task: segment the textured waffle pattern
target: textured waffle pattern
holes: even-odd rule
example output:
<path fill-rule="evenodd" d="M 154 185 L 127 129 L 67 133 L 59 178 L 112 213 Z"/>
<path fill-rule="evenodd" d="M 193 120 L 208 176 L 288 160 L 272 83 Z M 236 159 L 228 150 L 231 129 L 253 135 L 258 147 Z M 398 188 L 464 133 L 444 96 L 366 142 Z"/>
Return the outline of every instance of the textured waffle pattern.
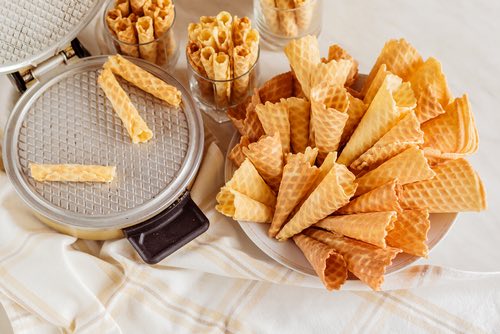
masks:
<path fill-rule="evenodd" d="M 389 159 L 414 145 L 424 144 L 424 134 L 420 128 L 420 124 L 414 113 L 410 112 L 403 118 L 390 130 L 371 148 L 363 154 L 351 164 L 350 168 L 357 170 L 361 170 L 381 163 Z"/>
<path fill-rule="evenodd" d="M 318 4 L 314 1 L 300 0 L 295 0 L 296 8 L 295 13 L 295 17 L 299 32 L 307 31 L 312 21 L 315 10 L 315 8 Z"/>
<path fill-rule="evenodd" d="M 234 81 L 233 88 L 234 100 L 241 100 L 242 97 L 246 96 L 248 89 L 250 77 L 250 73 L 246 74 L 251 66 L 250 59 L 251 55 L 248 50 L 249 49 L 242 46 L 236 46 L 233 51 L 233 77 L 240 77 Z"/>
<path fill-rule="evenodd" d="M 261 136 L 265 134 L 261 123 L 256 112 L 256 106 L 261 103 L 258 91 L 256 89 L 252 96 L 249 104 L 246 109 L 246 117 L 243 124 L 244 126 L 244 132 L 248 137 L 251 142 L 257 141 Z"/>
<path fill-rule="evenodd" d="M 285 240 L 323 219 L 347 203 L 354 193 L 354 188 L 352 187 L 355 178 L 353 174 L 346 171 L 350 180 L 350 184 L 341 185 L 341 175 L 338 174 L 338 169 L 332 168 L 324 178 L 304 202 L 298 211 L 293 217 L 282 229 L 276 237 L 280 240 Z"/>
<path fill-rule="evenodd" d="M 274 0 L 257 0 L 260 2 L 261 6 L 262 13 L 264 17 L 266 24 L 267 28 L 272 32 L 276 34 L 280 32 L 279 21 L 278 16 L 276 10 L 274 9 L 276 5 Z"/>
<path fill-rule="evenodd" d="M 379 291 L 384 281 L 384 275 L 386 267 L 390 265 L 392 261 L 401 250 L 399 249 L 390 247 L 382 248 L 377 247 L 370 244 L 340 236 L 325 231 L 309 229 L 303 232 L 304 234 L 324 243 L 332 247 L 343 256 L 347 264 L 348 270 L 361 280 L 370 286 L 374 290 Z"/>
<path fill-rule="evenodd" d="M 364 102 L 369 105 L 373 100 L 375 96 L 384 82 L 386 77 L 391 73 L 387 70 L 387 66 L 383 63 L 379 68 L 376 74 L 373 79 L 369 85 L 365 82 L 365 87 L 366 92 L 364 95 Z M 402 81 L 401 79 L 400 84 Z"/>
<path fill-rule="evenodd" d="M 437 175 L 432 179 L 405 185 L 400 200 L 403 208 L 408 209 L 427 208 L 430 213 L 472 211 L 480 211 L 486 209 L 486 197 L 483 185 L 479 177 L 472 168 L 468 161 L 461 159 L 447 161 L 435 167 L 434 171 Z"/>
<path fill-rule="evenodd" d="M 277 191 L 280 185 L 283 168 L 283 153 L 279 135 L 276 131 L 275 135 L 262 137 L 259 141 L 250 144 L 246 147 L 242 148 L 244 154 L 254 165 L 259 173 L 270 187 L 274 190 Z"/>
<path fill-rule="evenodd" d="M 332 60 L 326 63 L 321 62 L 317 64 L 315 70 L 314 68 L 311 74 L 311 88 L 321 84 L 338 85 L 343 87 L 347 80 L 351 69 L 353 65 L 351 61 L 343 59 L 338 61 Z"/>
<path fill-rule="evenodd" d="M 98 70 L 89 70 L 66 76 L 46 89 L 29 110 L 20 129 L 18 140 L 19 163 L 29 187 L 51 204 L 61 209 L 84 216 L 93 215 L 106 215 L 126 211 L 155 198 L 167 187 L 180 170 L 189 146 L 189 128 L 184 112 L 170 107 L 162 101 L 123 81 L 120 84 L 151 128 L 156 138 L 144 145 L 131 145 L 130 138 L 121 121 L 97 83 Z M 113 182 L 109 184 L 63 183 L 39 183 L 29 177 L 29 162 L 44 163 L 72 163 L 110 165 L 116 166 L 118 172 Z"/>
<path fill-rule="evenodd" d="M 227 157 L 238 167 L 242 164 L 246 157 L 245 156 L 242 149 L 246 147 L 250 144 L 250 142 L 246 136 L 242 136 L 239 143 L 233 147 L 233 148 Z"/>
<path fill-rule="evenodd" d="M 291 212 L 296 207 L 306 194 L 312 183 L 318 174 L 318 168 L 310 164 L 302 154 L 299 154 L 290 159 L 283 169 L 283 177 L 279 189 L 275 212 L 271 226 L 268 234 L 272 237 L 276 236 L 279 230 Z"/>
<path fill-rule="evenodd" d="M 138 66 L 118 55 L 110 56 L 108 62 L 105 63 L 104 67 L 111 69 L 112 72 L 120 76 L 141 89 L 174 106 L 179 106 L 182 98 L 181 93 L 176 87 L 170 85 Z"/>
<path fill-rule="evenodd" d="M 358 197 L 353 200 L 347 205 L 337 211 L 336 214 L 349 214 L 369 212 L 394 211 L 400 212 L 402 210 L 400 205 L 398 196 L 401 191 L 401 187 L 395 179 Z"/>
<path fill-rule="evenodd" d="M 314 239 L 304 235 L 298 235 L 294 237 L 294 241 L 301 250 L 325 286 L 329 290 L 338 290 L 347 278 L 347 264 L 341 255 L 335 252 L 333 248 L 326 245 Z"/>
<path fill-rule="evenodd" d="M 293 83 L 293 77 L 292 72 L 288 72 L 277 75 L 266 82 L 259 88 L 259 92 L 260 98 L 263 103 L 268 102 L 274 103 L 278 102 L 283 98 L 288 98 L 294 96 Z"/>
<path fill-rule="evenodd" d="M 435 95 L 441 105 L 445 106 L 452 100 L 452 95 L 448 87 L 445 76 L 442 70 L 440 62 L 434 58 L 431 57 L 423 64 L 410 76 L 409 80 L 414 91 L 417 97 L 418 98 L 425 89 L 427 87 L 432 87 L 436 95 Z"/>
<path fill-rule="evenodd" d="M 349 106 L 347 110 L 348 117 L 349 117 L 345 124 L 342 134 L 340 142 L 340 146 L 342 146 L 347 142 L 362 118 L 366 112 L 367 106 L 362 100 L 352 96 L 351 94 L 348 94 L 349 102 Z"/>
<path fill-rule="evenodd" d="M 72 30 L 83 21 L 86 15 L 96 4 L 98 0 L 70 0 L 62 1 L 33 0 L 29 1 L 23 0 L 21 1 L 3 1 L 1 5 L 0 28 L 0 64 L 16 63 L 38 54 L 43 50 L 45 50 L 57 44 Z"/>
<path fill-rule="evenodd" d="M 290 136 L 292 151 L 296 153 L 304 151 L 308 145 L 309 137 L 310 115 L 310 111 L 311 107 L 309 102 L 305 99 L 301 98 L 292 97 L 287 99 L 286 98 L 286 102 L 289 114 L 290 130 L 291 131 Z"/>
<path fill-rule="evenodd" d="M 290 152 L 290 125 L 287 106 L 285 101 L 281 102 L 275 103 L 266 102 L 264 106 L 261 104 L 256 106 L 256 112 L 264 130 L 266 134 L 270 135 L 274 135 L 275 132 L 279 132 L 281 142 L 283 151 L 285 154 Z"/>
<path fill-rule="evenodd" d="M 306 97 L 309 97 L 311 87 L 310 84 L 310 75 L 315 67 L 320 61 L 320 55 L 318 42 L 315 36 L 309 35 L 300 39 L 293 40 L 285 46 L 285 53 Z"/>
<path fill-rule="evenodd" d="M 339 163 L 349 165 L 363 153 L 371 147 L 388 131 L 396 124 L 400 117 L 400 113 L 397 107 L 389 87 L 392 76 L 388 75 L 385 80 L 360 122 L 358 126 L 347 143 L 339 158 Z"/>
<path fill-rule="evenodd" d="M 288 37 L 296 37 L 298 34 L 298 27 L 296 23 L 295 17 L 295 13 L 292 11 L 287 11 L 288 9 L 292 9 L 295 7 L 294 0 L 275 0 L 276 7 L 280 9 L 286 9 L 278 12 L 278 16 L 280 29 L 281 34 Z"/>
<path fill-rule="evenodd" d="M 415 110 L 417 117 L 421 124 L 440 115 L 446 112 L 439 102 L 432 86 L 427 86 L 422 89 L 419 94 L 417 106 Z"/>
<path fill-rule="evenodd" d="M 405 82 L 400 85 L 398 89 L 394 92 L 393 96 L 395 101 L 398 108 L 401 112 L 405 112 L 413 109 L 417 106 L 417 101 L 414 93 L 409 82 Z"/>
<path fill-rule="evenodd" d="M 427 209 L 419 209 L 417 210 L 406 210 L 398 214 L 397 220 L 394 224 L 394 228 L 389 232 L 386 238 L 388 245 L 401 249 L 406 253 L 422 257 L 427 257 L 428 253 L 428 248 L 426 242 L 427 238 L 427 234 L 430 228 L 429 214 Z"/>
<path fill-rule="evenodd" d="M 236 171 L 235 171 L 231 180 L 226 183 L 226 187 L 230 188 L 247 196 L 270 207 L 274 207 L 276 202 L 275 196 L 270 187 L 266 184 L 253 165 L 247 158 Z"/>
<path fill-rule="evenodd" d="M 401 185 L 431 179 L 435 174 L 429 166 L 424 156 L 423 151 L 415 147 L 411 147 L 383 163 L 375 169 L 367 173 L 357 180 L 358 184 L 358 188 L 357 195 L 363 194 L 384 184 L 396 178 Z"/>
<path fill-rule="evenodd" d="M 402 79 L 406 81 L 411 73 L 413 73 L 423 62 L 422 58 L 416 49 L 403 39 L 398 40 L 391 40 L 386 43 L 377 59 L 375 64 L 366 80 L 366 84 L 369 85 L 372 81 L 381 65 L 384 64 L 387 66 L 387 70 L 402 78 Z"/>
<path fill-rule="evenodd" d="M 270 222 L 272 218 L 272 208 L 271 208 L 232 189 L 223 187 L 217 196 L 216 199 L 218 203 L 216 206 L 217 211 L 238 221 L 246 221 L 260 223 Z"/>
<path fill-rule="evenodd" d="M 466 94 L 462 98 L 457 98 L 445 108 L 447 112 L 423 124 L 422 129 L 425 134 L 425 140 L 424 147 L 428 147 L 443 153 L 472 154 L 477 151 L 479 142 L 477 130 L 473 116 L 470 110 L 470 105 Z"/>
<path fill-rule="evenodd" d="M 356 81 L 358 74 L 358 62 L 339 45 L 335 44 L 329 47 L 328 54 L 328 60 L 337 60 L 345 59 L 351 61 L 351 66 L 349 74 L 345 83 L 347 87 L 350 86 Z"/>
<path fill-rule="evenodd" d="M 349 215 L 327 217 L 313 226 L 319 227 L 336 233 L 372 244 L 379 247 L 385 248 L 386 244 L 385 239 L 387 235 L 387 232 L 393 228 L 393 224 L 396 218 L 396 212 L 392 211 L 387 212 L 379 212 L 361 213 Z"/>
<path fill-rule="evenodd" d="M 51 164 L 44 164 L 42 165 L 30 163 L 31 175 L 36 181 L 58 181 L 81 182 L 111 182 L 116 174 L 116 167 L 112 166 L 83 165 L 67 164 L 61 164 L 57 165 Z"/>

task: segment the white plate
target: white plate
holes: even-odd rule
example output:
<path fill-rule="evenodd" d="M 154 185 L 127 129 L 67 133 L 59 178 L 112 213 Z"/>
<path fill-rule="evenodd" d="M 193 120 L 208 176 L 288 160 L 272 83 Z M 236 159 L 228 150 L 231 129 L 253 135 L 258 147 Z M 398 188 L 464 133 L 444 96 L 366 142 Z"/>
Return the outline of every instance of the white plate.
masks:
<path fill-rule="evenodd" d="M 313 276 L 317 276 L 310 264 L 296 245 L 290 240 L 284 242 L 280 242 L 273 238 L 268 237 L 267 232 L 270 224 L 264 224 L 249 222 L 238 222 L 243 230 L 252 241 L 259 248 L 270 257 L 279 263 L 291 269 L 304 274 Z M 457 217 L 457 213 L 444 213 L 440 214 L 430 214 L 431 227 L 428 233 L 428 243 L 429 251 L 444 237 L 454 221 Z M 403 253 L 399 253 L 390 266 L 386 270 L 387 274 L 395 272 L 404 268 L 419 259 L 419 257 Z M 226 182 L 231 178 L 237 167 L 228 159 L 226 154 L 225 169 L 225 178 Z M 239 141 L 240 135 L 236 132 L 228 146 L 228 154 Z M 356 279 L 350 276 L 349 279 Z"/>

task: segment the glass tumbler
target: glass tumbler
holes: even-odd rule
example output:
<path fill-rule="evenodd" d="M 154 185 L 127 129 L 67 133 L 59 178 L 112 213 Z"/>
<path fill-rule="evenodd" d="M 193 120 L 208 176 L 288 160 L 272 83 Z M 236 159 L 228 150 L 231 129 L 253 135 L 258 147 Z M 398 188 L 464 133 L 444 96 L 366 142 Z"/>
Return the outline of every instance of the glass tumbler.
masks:
<path fill-rule="evenodd" d="M 119 54 L 144 59 L 153 63 L 167 70 L 173 69 L 179 57 L 179 50 L 175 36 L 173 27 L 176 13 L 174 6 L 173 13 L 173 18 L 165 17 L 165 12 L 159 11 L 154 14 L 152 13 L 138 15 L 131 13 L 125 17 L 115 5 L 122 1 L 109 0 L 105 9 L 103 18 L 104 32 L 104 38 L 108 53 L 113 54 Z M 171 24 L 167 27 L 161 25 L 161 21 L 171 20 Z M 160 19 L 153 19 L 152 15 L 159 15 Z"/>
<path fill-rule="evenodd" d="M 290 40 L 300 38 L 307 35 L 314 35 L 318 36 L 321 30 L 322 22 L 322 0 L 254 0 L 254 15 L 257 28 L 261 36 L 262 40 L 266 42 L 270 48 L 276 49 L 280 49 L 290 41 Z"/>
<path fill-rule="evenodd" d="M 200 109 L 218 123 L 229 121 L 226 113 L 228 108 L 234 107 L 246 99 L 248 96 L 253 94 L 254 89 L 258 87 L 258 62 L 260 52 L 257 52 L 257 57 L 244 73 L 231 79 L 219 80 L 214 79 L 202 74 L 200 70 L 190 60 L 187 55 L 187 64 L 189 84 L 192 95 L 199 105 Z M 231 72 L 235 73 L 234 62 L 231 62 Z M 211 59 L 214 66 L 217 66 L 217 58 Z"/>

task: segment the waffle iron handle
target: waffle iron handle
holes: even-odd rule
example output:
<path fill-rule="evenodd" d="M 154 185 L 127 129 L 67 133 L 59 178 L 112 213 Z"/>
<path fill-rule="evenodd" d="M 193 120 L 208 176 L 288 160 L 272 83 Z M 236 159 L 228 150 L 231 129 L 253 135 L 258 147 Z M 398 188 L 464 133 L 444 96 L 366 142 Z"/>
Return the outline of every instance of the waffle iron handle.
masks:
<path fill-rule="evenodd" d="M 159 214 L 142 223 L 126 228 L 123 231 L 126 237 L 144 261 L 149 264 L 156 264 L 206 231 L 209 226 L 209 220 L 192 200 L 187 190 L 176 202 Z"/>

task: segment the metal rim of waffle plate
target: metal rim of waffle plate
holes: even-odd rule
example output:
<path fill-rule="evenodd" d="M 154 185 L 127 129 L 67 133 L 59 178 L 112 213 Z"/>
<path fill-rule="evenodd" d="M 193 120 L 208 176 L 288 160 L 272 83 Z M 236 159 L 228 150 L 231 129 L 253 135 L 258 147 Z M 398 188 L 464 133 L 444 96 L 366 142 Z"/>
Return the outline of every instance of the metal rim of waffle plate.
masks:
<path fill-rule="evenodd" d="M 268 224 L 259 224 L 251 222 L 244 222 L 238 221 L 239 225 L 252 242 L 267 255 L 284 266 L 301 273 L 311 276 L 317 276 L 314 270 L 298 248 L 293 243 L 293 241 L 280 242 L 267 236 Z M 430 215 L 431 227 L 428 233 L 428 238 L 427 243 L 430 253 L 435 246 L 443 239 L 453 224 L 458 214 L 458 213 L 436 213 Z M 385 275 L 393 274 L 405 268 L 420 259 L 419 257 L 405 253 L 401 253 L 396 256 L 391 265 L 387 267 Z M 231 178 L 236 168 L 226 153 L 224 176 L 226 182 Z M 231 150 L 240 140 L 240 135 L 236 132 L 232 138 L 228 147 L 228 155 Z M 349 274 L 348 280 L 358 280 L 355 276 Z"/>
<path fill-rule="evenodd" d="M 154 134 L 149 143 L 133 144 L 111 104 L 97 84 L 97 77 L 107 57 L 99 56 L 84 59 L 66 67 L 62 67 L 24 93 L 14 108 L 6 125 L 3 153 L 6 171 L 17 192 L 34 211 L 54 222 L 74 228 L 89 230 L 114 230 L 134 225 L 154 216 L 169 206 L 189 188 L 198 170 L 202 158 L 204 134 L 202 119 L 188 91 L 175 79 L 155 65 L 139 59 L 130 59 L 168 83 L 177 87 L 182 92 L 182 103 L 180 108 L 175 108 L 119 78 L 120 83 Z M 36 182 L 29 174 L 29 162 L 44 163 L 69 163 L 117 165 L 117 174 L 112 183 Z"/>
<path fill-rule="evenodd" d="M 74 38 L 96 15 L 104 3 L 100 0 L 87 0 L 83 1 L 71 0 L 67 1 L 55 0 L 46 1 L 38 0 L 21 0 L 12 2 L 6 2 L 0 15 L 0 73 L 11 73 L 26 67 L 36 65 L 58 52 Z"/>

